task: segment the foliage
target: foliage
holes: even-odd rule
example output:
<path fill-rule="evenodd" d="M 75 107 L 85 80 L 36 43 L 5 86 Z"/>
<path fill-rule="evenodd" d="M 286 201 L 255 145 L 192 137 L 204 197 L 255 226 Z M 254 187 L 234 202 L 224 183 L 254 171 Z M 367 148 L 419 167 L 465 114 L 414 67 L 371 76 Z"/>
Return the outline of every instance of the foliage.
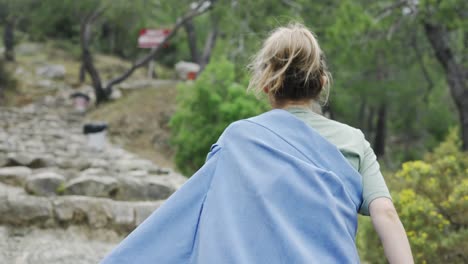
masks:
<path fill-rule="evenodd" d="M 422 158 L 424 152 L 436 146 L 446 135 L 449 127 L 456 124 L 456 116 L 453 106 L 453 102 L 447 87 L 444 74 L 436 60 L 419 21 L 412 15 L 403 15 L 404 2 L 387 16 L 380 15 L 382 11 L 393 5 L 390 1 L 376 1 L 371 4 L 366 1 L 358 1 L 344 0 L 331 9 L 333 20 L 326 25 L 319 36 L 328 58 L 335 82 L 331 92 L 331 106 L 336 119 L 360 128 L 365 132 L 367 138 L 372 142 L 380 131 L 376 129 L 377 110 L 384 103 L 387 111 L 386 132 L 387 159 L 392 161 L 394 167 L 403 161 Z M 305 20 L 313 26 L 313 21 Z"/>
<path fill-rule="evenodd" d="M 396 178 L 401 181 L 401 190 L 393 195 L 395 205 L 406 230 L 412 248 L 416 263 L 466 263 L 468 259 L 468 180 L 466 176 L 468 172 L 468 153 L 460 151 L 461 143 L 457 136 L 457 131 L 452 130 L 447 140 L 422 160 L 404 163 L 401 170 L 396 173 Z M 369 222 L 365 222 L 359 241 L 363 259 L 372 263 L 385 263 L 381 249 L 375 249 L 375 245 L 379 244 Z"/>
<path fill-rule="evenodd" d="M 178 87 L 177 111 L 171 119 L 172 141 L 177 150 L 175 159 L 177 167 L 186 175 L 190 175 L 200 167 L 204 162 L 211 145 L 215 143 L 217 139 L 223 131 L 231 122 L 258 114 L 267 109 L 266 105 L 251 96 L 247 95 L 245 91 L 245 84 L 237 83 L 235 76 L 234 65 L 225 59 L 220 59 L 209 64 L 205 71 L 202 74 L 194 83 L 183 84 Z"/>
<path fill-rule="evenodd" d="M 139 51 L 136 45 L 136 41 L 139 30 L 151 19 L 149 10 L 145 4 L 148 1 L 140 0 L 135 1 L 113 0 L 100 0 L 102 1 L 88 0 L 77 1 L 71 0 L 44 0 L 38 2 L 30 14 L 27 18 L 27 23 L 22 27 L 32 35 L 33 39 L 40 40 L 51 38 L 56 38 L 69 40 L 76 45 L 79 45 L 80 24 L 83 19 L 98 9 L 102 9 L 102 15 L 99 20 L 94 29 L 96 38 L 93 42 L 96 48 L 102 52 L 110 52 L 125 57 L 130 57 Z"/>

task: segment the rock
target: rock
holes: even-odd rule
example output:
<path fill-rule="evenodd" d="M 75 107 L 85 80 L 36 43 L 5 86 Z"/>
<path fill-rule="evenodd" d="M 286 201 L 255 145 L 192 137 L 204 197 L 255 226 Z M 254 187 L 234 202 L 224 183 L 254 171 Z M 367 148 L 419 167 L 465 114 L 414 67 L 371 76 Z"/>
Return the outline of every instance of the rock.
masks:
<path fill-rule="evenodd" d="M 107 168 L 109 165 L 108 161 L 101 159 L 92 159 L 91 162 L 90 166 L 93 168 Z"/>
<path fill-rule="evenodd" d="M 126 172 L 134 170 L 138 170 L 157 171 L 158 167 L 148 160 L 135 159 L 127 160 L 123 159 L 125 160 L 119 160 L 115 165 L 116 170 L 120 171 L 121 172 Z"/>
<path fill-rule="evenodd" d="M 163 176 L 160 177 L 167 177 L 167 181 L 173 186 L 177 189 L 179 189 L 188 179 L 184 176 L 180 174 L 174 173 L 169 174 L 171 175 Z"/>
<path fill-rule="evenodd" d="M 57 79 L 62 79 L 65 77 L 66 71 L 65 67 L 62 65 L 54 64 L 50 64 L 48 65 L 47 65 L 36 68 L 36 75 L 41 76 L 46 78 Z"/>
<path fill-rule="evenodd" d="M 9 161 L 8 157 L 6 157 L 8 156 L 2 153 L 0 153 L 0 167 L 3 167 L 7 165 Z"/>
<path fill-rule="evenodd" d="M 175 69 L 177 73 L 178 78 L 182 80 L 186 80 L 189 79 L 189 73 L 193 73 L 196 74 L 199 72 L 200 68 L 200 67 L 198 64 L 190 62 L 180 61 L 175 65 Z"/>
<path fill-rule="evenodd" d="M 56 216 L 58 221 L 65 222 L 72 222 L 78 224 L 82 223 L 86 223 L 95 228 L 105 227 L 111 220 L 113 216 L 109 205 L 109 200 L 103 199 L 91 199 L 87 197 L 63 197 L 64 199 L 55 201 L 53 202 L 54 208 L 54 212 Z"/>
<path fill-rule="evenodd" d="M 65 194 L 70 195 L 80 195 L 98 197 L 113 197 L 117 194 L 118 190 L 118 184 L 117 180 L 112 177 L 106 176 L 94 176 L 88 175 L 86 176 L 81 176 L 77 178 L 70 181 L 65 187 Z"/>
<path fill-rule="evenodd" d="M 30 196 L 20 195 L 15 195 L 13 196 L 7 196 L 5 201 L 1 201 L 1 203 L 6 203 L 6 212 L 1 212 L 1 211 L 5 210 L 5 207 L 0 207 L 0 223 L 4 223 L 14 225 L 27 225 L 36 223 L 44 226 L 46 220 L 52 219 L 52 206 L 49 200 L 45 198 L 34 197 Z"/>
<path fill-rule="evenodd" d="M 87 160 L 83 158 L 66 158 L 60 157 L 62 158 L 57 158 L 55 162 L 56 162 L 57 166 L 58 166 L 63 169 L 69 169 L 84 170 L 90 167 L 91 163 Z"/>
<path fill-rule="evenodd" d="M 161 206 L 163 202 L 161 201 L 156 203 L 152 202 L 142 202 L 137 204 L 134 209 L 135 211 L 135 222 L 136 226 L 140 225 L 143 221 L 151 215 L 155 210 Z"/>
<path fill-rule="evenodd" d="M 115 197 L 115 199 L 125 201 L 139 201 L 144 200 L 146 199 L 146 195 L 143 189 L 144 187 L 141 181 L 137 179 L 126 177 L 123 177 L 119 178 L 119 183 L 120 187 Z"/>
<path fill-rule="evenodd" d="M 11 153 L 8 155 L 9 163 L 10 164 L 14 166 L 26 166 L 32 168 L 40 168 L 50 166 L 52 161 L 51 162 L 50 156 L 41 155 L 43 156 L 37 156 L 22 152 L 19 153 Z"/>
<path fill-rule="evenodd" d="M 14 75 L 16 76 L 20 76 L 20 77 L 26 74 L 26 70 L 23 67 L 19 66 L 21 67 L 17 67 L 15 70 Z"/>
<path fill-rule="evenodd" d="M 171 194 L 175 192 L 175 188 L 168 182 L 161 179 L 155 178 L 150 178 L 145 181 L 144 182 L 145 189 L 148 200 L 158 200 L 167 199 Z"/>
<path fill-rule="evenodd" d="M 133 178 L 146 177 L 148 176 L 148 172 L 145 170 L 135 170 L 133 171 L 129 171 L 127 174 L 128 177 Z"/>
<path fill-rule="evenodd" d="M 31 163 L 32 163 L 35 158 L 35 157 L 32 156 L 26 153 L 10 153 L 9 152 L 8 157 L 10 161 L 13 165 L 22 166 L 27 166 Z"/>
<path fill-rule="evenodd" d="M 12 185 L 22 186 L 26 180 L 26 178 L 32 174 L 32 170 L 31 169 L 26 167 L 19 166 L 17 167 L 8 167 L 0 168 L 0 182 Z"/>
<path fill-rule="evenodd" d="M 38 87 L 46 89 L 55 89 L 57 88 L 56 84 L 52 81 L 47 79 L 44 79 L 36 81 L 35 85 Z"/>
<path fill-rule="evenodd" d="M 105 176 L 106 172 L 107 173 L 104 169 L 100 168 L 89 168 L 83 171 L 82 171 L 80 175 L 83 176 Z"/>
<path fill-rule="evenodd" d="M 60 199 L 54 200 L 52 202 L 53 206 L 54 214 L 57 219 L 59 223 L 68 222 L 72 220 L 73 220 L 74 214 L 74 203 L 69 201 L 72 199 L 77 199 L 80 197 L 64 197 L 64 199 Z M 75 215 L 79 218 L 79 213 Z M 74 221 L 78 224 L 80 222 Z"/>
<path fill-rule="evenodd" d="M 38 174 L 34 175 L 28 178 L 26 182 L 25 189 L 28 193 L 41 196 L 54 196 L 56 193 L 61 191 L 60 188 L 65 182 L 65 177 L 56 173 L 52 172 L 45 172 Z"/>
<path fill-rule="evenodd" d="M 120 200 L 131 201 L 144 201 L 159 200 L 168 198 L 176 189 L 169 183 L 165 181 L 160 179 L 147 177 L 143 179 L 134 178 L 126 177 L 119 177 L 119 183 L 120 187 L 114 199 Z"/>
<path fill-rule="evenodd" d="M 118 226 L 127 227 L 131 229 L 135 227 L 135 214 L 133 206 L 130 203 L 126 202 L 114 202 L 110 204 L 111 208 L 112 216 L 114 224 Z"/>
<path fill-rule="evenodd" d="M 167 175 L 171 173 L 173 171 L 169 168 L 158 168 L 158 169 L 155 173 L 158 175 Z"/>
<path fill-rule="evenodd" d="M 21 43 L 15 47 L 15 53 L 19 55 L 36 55 L 41 52 L 43 45 L 38 43 Z"/>
<path fill-rule="evenodd" d="M 113 88 L 110 97 L 111 100 L 116 100 L 121 98 L 122 96 L 122 91 L 121 93 L 120 89 L 116 88 Z"/>
<path fill-rule="evenodd" d="M 10 150 L 9 146 L 4 142 L 1 142 L 0 140 L 0 153 L 6 152 Z"/>

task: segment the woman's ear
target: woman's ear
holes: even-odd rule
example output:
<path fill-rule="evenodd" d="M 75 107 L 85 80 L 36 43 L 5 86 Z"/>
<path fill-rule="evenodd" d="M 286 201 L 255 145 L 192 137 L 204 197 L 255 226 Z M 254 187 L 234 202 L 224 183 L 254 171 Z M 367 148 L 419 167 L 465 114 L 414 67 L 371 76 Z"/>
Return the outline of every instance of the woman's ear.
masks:
<path fill-rule="evenodd" d="M 264 87 L 263 90 L 264 93 L 268 94 L 269 92 L 269 88 L 268 87 Z"/>
<path fill-rule="evenodd" d="M 328 77 L 326 75 L 322 75 L 321 80 L 321 84 L 322 88 L 326 86 L 328 82 Z"/>

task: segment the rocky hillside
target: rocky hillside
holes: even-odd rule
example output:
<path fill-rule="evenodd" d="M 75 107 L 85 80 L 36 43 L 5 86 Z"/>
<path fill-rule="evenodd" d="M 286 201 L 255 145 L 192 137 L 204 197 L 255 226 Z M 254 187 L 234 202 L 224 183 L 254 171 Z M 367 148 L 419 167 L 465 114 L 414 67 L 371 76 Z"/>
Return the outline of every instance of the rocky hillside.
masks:
<path fill-rule="evenodd" d="M 14 98 L 15 103 L 0 108 L 0 263 L 96 263 L 127 234 L 139 224 L 185 181 L 185 177 L 175 172 L 170 168 L 161 167 L 149 159 L 130 152 L 117 145 L 109 143 L 100 151 L 88 145 L 88 139 L 83 133 L 83 123 L 101 117 L 109 117 L 110 122 L 120 123 L 111 118 L 121 121 L 120 114 L 132 120 L 123 108 L 116 109 L 118 102 L 108 104 L 105 108 L 94 110 L 90 116 L 75 113 L 71 106 L 70 93 L 78 90 L 67 84 L 67 68 L 40 64 L 35 71 L 17 64 L 15 74 L 21 83 L 18 91 L 9 93 L 10 98 Z M 30 95 L 29 90 L 45 89 L 47 92 Z M 101 114 L 114 107 L 115 114 Z M 20 52 L 19 63 L 24 59 Z M 147 110 L 147 115 L 151 115 L 151 110 Z M 22 95 L 28 98 L 19 100 Z M 166 104 L 163 109 L 169 108 Z"/>

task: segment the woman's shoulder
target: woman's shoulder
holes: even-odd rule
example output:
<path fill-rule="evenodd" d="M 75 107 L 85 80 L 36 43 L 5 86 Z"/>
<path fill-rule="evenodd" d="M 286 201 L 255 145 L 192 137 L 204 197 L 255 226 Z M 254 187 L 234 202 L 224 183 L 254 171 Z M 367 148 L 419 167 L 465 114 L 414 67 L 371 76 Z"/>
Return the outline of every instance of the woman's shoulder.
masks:
<path fill-rule="evenodd" d="M 365 137 L 361 130 L 344 123 L 334 120 L 328 118 L 318 113 L 310 111 L 289 111 L 298 118 L 303 121 L 307 124 L 318 133 L 340 149 L 354 152 L 358 152 L 355 154 L 362 154 L 366 143 Z"/>
<path fill-rule="evenodd" d="M 319 118 L 323 120 L 329 127 L 343 132 L 343 133 L 347 133 L 356 134 L 360 136 L 362 135 L 362 134 L 361 130 L 345 123 L 343 123 L 339 121 L 331 119 L 328 118 L 322 115 L 316 114 L 318 116 L 315 118 Z"/>

